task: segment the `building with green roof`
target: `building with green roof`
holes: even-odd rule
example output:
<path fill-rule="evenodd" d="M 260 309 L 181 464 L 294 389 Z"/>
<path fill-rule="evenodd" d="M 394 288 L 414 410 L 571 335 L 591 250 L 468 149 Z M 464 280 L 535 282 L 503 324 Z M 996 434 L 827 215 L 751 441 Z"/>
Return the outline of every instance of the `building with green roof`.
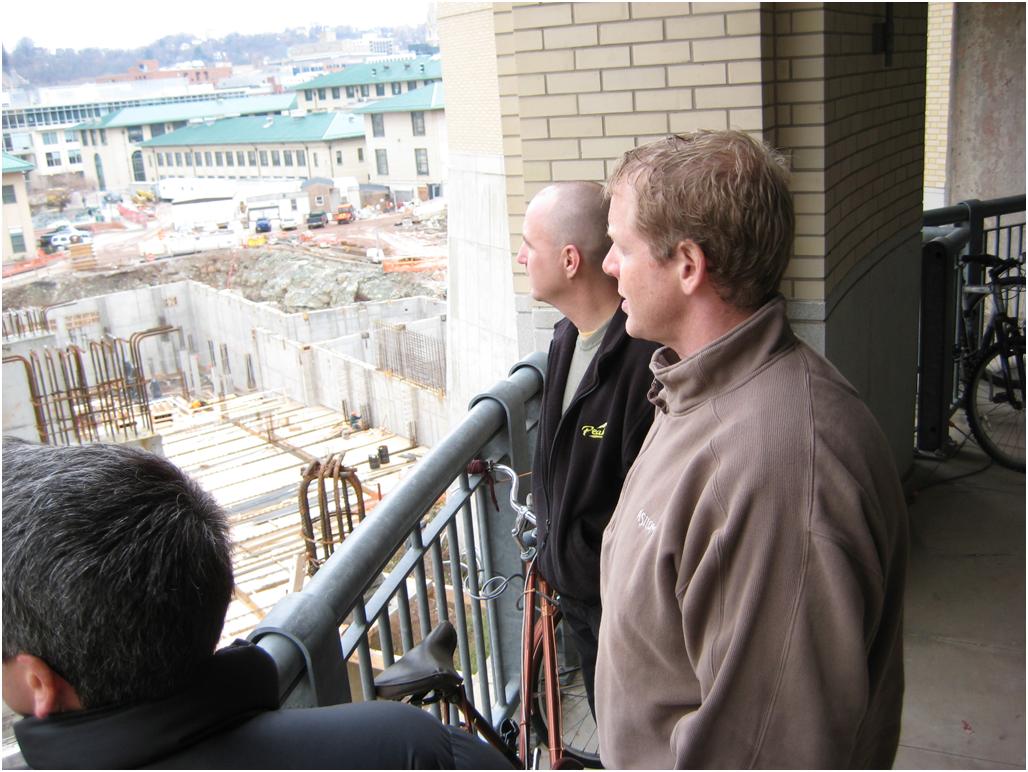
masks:
<path fill-rule="evenodd" d="M 81 139 L 86 179 L 100 189 L 127 190 L 131 185 L 152 182 L 156 177 L 156 168 L 147 167 L 141 147 L 145 142 L 194 125 L 241 117 L 253 117 L 259 121 L 265 116 L 281 116 L 297 109 L 297 96 L 292 93 L 286 93 L 196 102 L 186 102 L 127 107 L 107 114 L 95 120 L 78 124 L 75 128 Z"/>
<path fill-rule="evenodd" d="M 361 116 L 339 112 L 297 116 L 244 116 L 190 125 L 140 143 L 146 169 L 154 171 L 153 179 L 157 181 L 171 177 L 225 178 L 232 179 L 296 179 L 352 177 L 364 183 L 370 178 L 364 156 L 365 136 L 365 119 Z"/>
<path fill-rule="evenodd" d="M 294 87 L 298 95 L 301 107 L 308 112 L 339 110 L 348 110 L 365 103 L 395 97 L 440 81 L 442 77 L 441 61 L 437 55 L 385 61 L 368 62 L 347 67 L 341 71 L 325 74 Z"/>
<path fill-rule="evenodd" d="M 3 150 L 2 157 L 3 228 L 2 259 L 4 263 L 25 258 L 35 253 L 35 238 L 32 226 L 26 182 L 26 177 L 36 166 Z"/>
<path fill-rule="evenodd" d="M 397 204 L 414 199 L 426 200 L 441 195 L 447 174 L 448 155 L 443 83 L 434 82 L 426 86 L 394 97 L 353 108 L 354 113 L 364 117 L 371 183 L 389 186 Z"/>

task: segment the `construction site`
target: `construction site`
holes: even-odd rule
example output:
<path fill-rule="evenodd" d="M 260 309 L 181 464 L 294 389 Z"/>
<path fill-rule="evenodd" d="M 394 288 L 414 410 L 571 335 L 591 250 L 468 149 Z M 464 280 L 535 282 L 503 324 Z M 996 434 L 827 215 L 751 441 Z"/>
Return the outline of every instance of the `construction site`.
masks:
<path fill-rule="evenodd" d="M 223 634 L 224 643 L 246 635 L 283 596 L 299 589 L 346 537 L 404 477 L 422 454 L 445 433 L 446 222 L 444 209 L 426 221 L 400 213 L 322 229 L 272 233 L 242 246 L 218 246 L 219 234 L 168 234 L 158 213 L 150 222 L 96 235 L 90 246 L 39 259 L 29 270 L 6 271 L 3 286 L 3 434 L 54 444 L 109 442 L 133 444 L 164 455 L 197 480 L 229 512 L 233 533 L 236 589 Z"/>

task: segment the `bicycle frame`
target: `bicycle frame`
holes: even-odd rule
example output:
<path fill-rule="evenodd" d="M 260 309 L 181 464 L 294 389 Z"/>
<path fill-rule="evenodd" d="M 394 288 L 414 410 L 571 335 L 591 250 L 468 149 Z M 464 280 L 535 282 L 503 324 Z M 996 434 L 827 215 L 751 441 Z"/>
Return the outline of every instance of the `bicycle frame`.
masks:
<path fill-rule="evenodd" d="M 522 639 L 521 704 L 518 741 L 520 758 L 527 770 L 531 749 L 529 745 L 536 694 L 532 679 L 536 656 L 542 656 L 544 693 L 547 716 L 547 744 L 551 770 L 579 766 L 576 762 L 566 756 L 561 723 L 561 707 L 556 645 L 555 616 L 558 611 L 548 584 L 537 572 L 534 565 L 535 550 L 534 531 L 536 520 L 530 505 L 518 502 L 518 476 L 514 470 L 504 465 L 493 464 L 488 472 L 499 472 L 511 481 L 510 503 L 517 515 L 511 534 L 520 546 L 525 575 Z M 538 620 L 536 614 L 537 601 L 539 605 Z"/>

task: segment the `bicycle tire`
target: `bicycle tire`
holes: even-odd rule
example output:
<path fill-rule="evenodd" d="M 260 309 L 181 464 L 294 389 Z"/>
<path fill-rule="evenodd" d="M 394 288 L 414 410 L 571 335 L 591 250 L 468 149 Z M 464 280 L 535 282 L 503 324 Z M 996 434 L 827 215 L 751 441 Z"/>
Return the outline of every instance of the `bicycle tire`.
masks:
<path fill-rule="evenodd" d="M 580 666 L 562 668 L 558 675 L 561 701 L 562 727 L 566 756 L 586 768 L 601 769 L 597 729 L 589 706 Z M 532 713 L 532 730 L 544 745 L 548 734 L 548 726 L 543 679 L 543 662 L 541 641 L 534 652 L 531 682 L 534 686 L 535 704 Z M 563 617 L 559 612 L 555 616 L 555 628 L 558 651 L 558 663 L 565 660 L 564 647 L 575 646 L 564 628 Z"/>
<path fill-rule="evenodd" d="M 1025 387 L 1024 361 L 1025 349 L 1024 338 L 1018 337 L 1005 351 L 1000 344 L 993 345 L 976 361 L 966 388 L 964 409 L 971 432 L 982 449 L 998 463 L 1016 471 L 1025 472 L 1025 417 L 1024 413 Z M 1006 356 L 1015 398 L 1010 398 L 1001 361 Z"/>

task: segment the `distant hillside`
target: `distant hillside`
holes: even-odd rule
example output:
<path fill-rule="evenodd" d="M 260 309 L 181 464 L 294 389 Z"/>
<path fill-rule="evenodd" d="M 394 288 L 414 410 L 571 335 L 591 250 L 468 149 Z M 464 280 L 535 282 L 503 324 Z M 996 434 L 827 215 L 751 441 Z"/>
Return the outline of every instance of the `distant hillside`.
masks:
<path fill-rule="evenodd" d="M 3 48 L 3 69 L 5 76 L 16 75 L 31 86 L 46 86 L 89 81 L 99 76 L 121 74 L 143 59 L 157 60 L 163 68 L 182 61 L 201 60 L 206 63 L 229 62 L 235 65 L 258 64 L 265 59 L 283 59 L 290 46 L 320 40 L 325 29 L 316 27 L 309 30 L 295 29 L 274 33 L 251 35 L 232 34 L 220 39 L 197 40 L 192 36 L 183 34 L 166 36 L 147 46 L 126 50 L 88 48 L 81 50 L 59 49 L 52 53 L 36 45 L 28 38 L 23 38 L 11 52 Z M 423 40 L 424 27 L 395 29 L 397 41 L 408 42 Z M 351 27 L 339 27 L 334 29 L 338 38 L 360 37 L 361 32 Z"/>

